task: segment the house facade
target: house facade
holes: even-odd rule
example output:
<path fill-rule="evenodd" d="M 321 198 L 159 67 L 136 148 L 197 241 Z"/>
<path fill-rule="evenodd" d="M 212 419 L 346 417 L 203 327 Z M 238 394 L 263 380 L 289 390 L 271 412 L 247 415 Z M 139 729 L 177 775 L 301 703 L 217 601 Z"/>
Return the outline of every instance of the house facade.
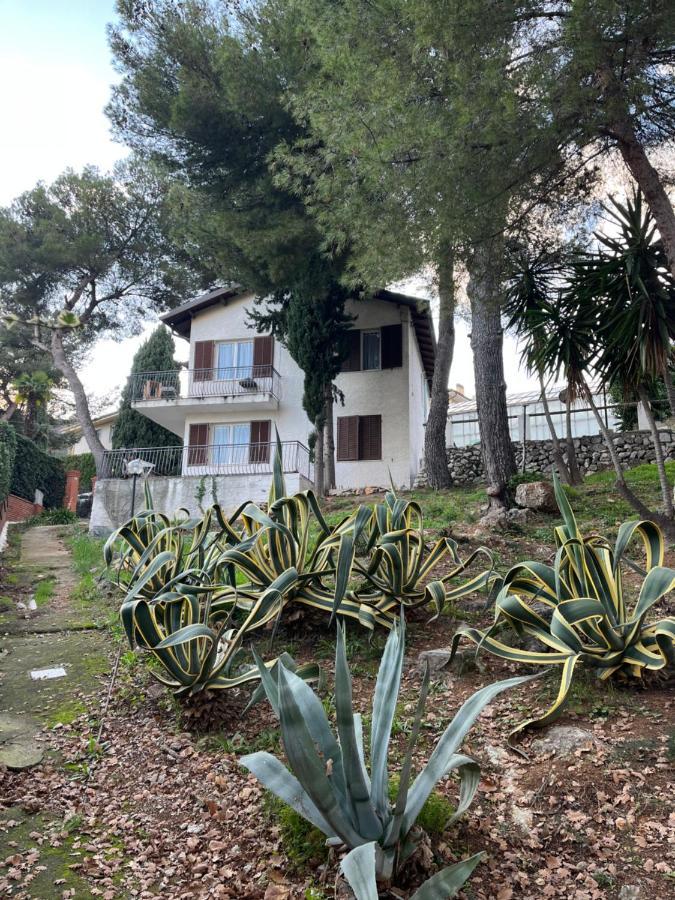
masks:
<path fill-rule="evenodd" d="M 152 471 L 153 490 L 161 489 L 158 476 L 188 484 L 206 477 L 217 484 L 218 498 L 226 507 L 248 499 L 264 499 L 269 487 L 277 431 L 282 444 L 284 468 L 289 489 L 308 487 L 314 477 L 308 439 L 313 429 L 302 406 L 304 375 L 284 346 L 270 335 L 260 335 L 250 328 L 247 313 L 256 300 L 252 293 L 234 287 L 208 292 L 161 317 L 174 333 L 190 341 L 188 368 L 177 372 L 142 373 L 132 376 L 132 408 L 183 438 L 183 448 L 127 448 L 106 453 L 103 480 L 124 479 L 129 460 L 142 459 Z M 382 290 L 368 299 L 348 301 L 347 312 L 354 317 L 349 354 L 335 384 L 344 397 L 344 404 L 335 403 L 336 487 L 340 490 L 389 485 L 389 477 L 399 489 L 412 486 L 423 456 L 424 432 L 436 344 L 427 301 Z"/>

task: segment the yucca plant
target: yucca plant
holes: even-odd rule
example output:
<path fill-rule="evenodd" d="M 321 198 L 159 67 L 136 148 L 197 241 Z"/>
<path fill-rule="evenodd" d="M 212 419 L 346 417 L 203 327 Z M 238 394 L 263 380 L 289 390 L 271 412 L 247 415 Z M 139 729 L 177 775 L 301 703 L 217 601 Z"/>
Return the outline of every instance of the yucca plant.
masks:
<path fill-rule="evenodd" d="M 378 900 L 377 882 L 389 883 L 415 849 L 419 837 L 414 826 L 424 804 L 438 782 L 454 771 L 459 777 L 459 802 L 451 822 L 468 809 L 478 786 L 480 771 L 476 762 L 457 752 L 464 738 L 483 708 L 499 693 L 529 679 L 513 678 L 484 687 L 466 700 L 438 742 L 427 764 L 412 781 L 413 756 L 418 739 L 429 685 L 429 672 L 425 671 L 414 721 L 400 773 L 397 796 L 393 802 L 389 798 L 389 748 L 404 659 L 404 616 L 390 632 L 381 661 L 373 700 L 369 771 L 366 765 L 361 716 L 353 710 L 351 677 L 346 657 L 343 625 L 338 623 L 335 670 L 335 696 L 337 735 L 333 733 L 321 701 L 309 686 L 281 664 L 276 681 L 260 663 L 261 683 L 280 721 L 284 748 L 291 772 L 270 753 L 260 752 L 242 757 L 241 762 L 262 784 L 324 833 L 330 845 L 350 848 L 340 865 L 358 900 Z M 479 853 L 435 875 L 413 895 L 416 900 L 435 900 L 455 896 L 484 854 Z"/>
<path fill-rule="evenodd" d="M 419 503 L 398 498 L 393 490 L 386 494 L 384 502 L 374 505 L 368 526 L 366 553 L 371 553 L 366 565 L 356 560 L 354 565 L 355 573 L 361 574 L 367 583 L 365 588 L 357 589 L 354 595 L 363 601 L 380 597 L 409 609 L 431 605 L 435 610 L 434 619 L 439 615 L 445 605 L 481 589 L 490 584 L 496 577 L 492 567 L 492 556 L 486 548 L 478 548 L 464 561 L 459 557 L 456 542 L 448 537 L 439 538 L 427 552 L 423 523 L 423 515 Z M 469 568 L 476 558 L 485 555 L 491 567 L 454 588 L 448 588 L 448 584 Z M 429 580 L 430 573 L 449 555 L 453 568 L 439 579 Z"/>
<path fill-rule="evenodd" d="M 453 637 L 452 654 L 462 637 L 467 637 L 484 649 L 504 659 L 538 665 L 561 667 L 561 680 L 555 701 L 544 715 L 524 722 L 514 731 L 514 735 L 526 728 L 548 725 L 559 716 L 565 704 L 577 664 L 581 663 L 595 668 L 600 679 L 606 680 L 613 676 L 640 679 L 646 670 L 657 670 L 675 662 L 675 616 L 648 623 L 645 618 L 656 603 L 675 588 L 675 569 L 663 566 L 664 540 L 660 528 L 650 521 L 629 521 L 620 526 L 614 548 L 606 538 L 595 535 L 585 537 L 581 534 L 566 495 L 558 479 L 554 475 L 555 492 L 563 523 L 555 529 L 557 552 L 553 566 L 531 561 L 518 564 L 509 570 L 497 595 L 495 622 L 487 632 L 463 625 Z M 630 564 L 645 577 L 633 603 L 627 600 L 621 564 L 627 564 L 626 551 L 633 537 L 641 538 L 646 558 L 645 570 Z M 542 651 L 521 649 L 506 643 L 496 636 L 508 625 L 518 634 L 534 638 L 542 644 Z"/>

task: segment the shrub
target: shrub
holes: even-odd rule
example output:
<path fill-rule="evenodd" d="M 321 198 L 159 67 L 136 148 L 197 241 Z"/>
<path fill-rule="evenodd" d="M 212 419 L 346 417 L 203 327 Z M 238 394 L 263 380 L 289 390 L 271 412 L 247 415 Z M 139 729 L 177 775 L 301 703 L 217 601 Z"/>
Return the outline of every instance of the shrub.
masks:
<path fill-rule="evenodd" d="M 335 699 L 337 736 L 333 733 L 320 699 L 304 681 L 280 664 L 277 679 L 271 678 L 263 664 L 259 662 L 261 682 L 269 701 L 280 720 L 283 744 L 291 772 L 274 756 L 263 751 L 243 757 L 240 762 L 260 780 L 262 784 L 327 836 L 329 845 L 346 845 L 350 850 L 340 867 L 359 900 L 377 897 L 377 881 L 391 882 L 401 866 L 414 851 L 419 837 L 414 826 L 437 782 L 454 771 L 459 777 L 459 804 L 447 825 L 468 809 L 478 786 L 481 771 L 473 760 L 456 752 L 482 709 L 501 691 L 529 680 L 525 678 L 512 678 L 484 687 L 466 700 L 438 742 L 426 766 L 411 784 L 413 760 L 430 682 L 428 667 L 424 676 L 415 717 L 401 769 L 394 802 L 389 797 L 389 746 L 400 685 L 404 654 L 404 618 L 391 629 L 381 661 L 373 699 L 370 746 L 370 773 L 366 767 L 362 720 L 353 710 L 351 677 L 347 663 L 343 624 L 338 625 L 335 670 Z M 452 896 L 464 883 L 484 854 L 479 853 L 434 875 L 413 897 Z"/>
<path fill-rule="evenodd" d="M 7 423 L 0 423 L 0 503 L 4 500 L 10 492 L 12 477 L 14 466 L 16 450 L 16 434 L 13 427 Z"/>
<path fill-rule="evenodd" d="M 645 619 L 651 608 L 675 587 L 675 569 L 664 567 L 664 538 L 658 526 L 648 521 L 628 521 L 619 528 L 615 547 L 599 535 L 582 536 L 560 481 L 554 476 L 555 493 L 564 524 L 555 529 L 557 552 L 554 567 L 532 561 L 521 563 L 509 569 L 497 596 L 495 622 L 488 632 L 462 625 L 453 638 L 452 655 L 463 635 L 500 658 L 537 665 L 557 665 L 561 667 L 561 682 L 555 702 L 543 716 L 526 721 L 515 729 L 514 735 L 526 728 L 547 725 L 560 715 L 567 698 L 577 664 L 582 663 L 595 667 L 603 681 L 615 675 L 627 678 L 641 678 L 645 670 L 657 670 L 675 662 L 675 617 L 671 616 L 648 624 Z M 644 577 L 635 602 L 629 603 L 624 588 L 622 566 L 627 564 L 625 553 L 634 536 L 642 538 L 646 556 L 646 572 L 631 563 Z M 534 638 L 542 644 L 542 650 L 527 650 L 509 645 L 494 635 L 509 626 L 518 634 Z"/>
<path fill-rule="evenodd" d="M 29 524 L 34 525 L 64 525 L 73 524 L 78 521 L 77 515 L 69 509 L 62 507 L 58 507 L 50 510 L 45 510 L 39 515 L 32 518 Z"/>
<path fill-rule="evenodd" d="M 41 451 L 34 442 L 23 436 L 17 435 L 16 455 L 11 483 L 11 493 L 31 501 L 34 497 L 36 489 L 42 490 L 44 497 L 44 507 L 48 510 L 62 505 L 65 487 L 65 472 L 61 461 Z"/>
<path fill-rule="evenodd" d="M 80 472 L 80 482 L 79 489 L 81 493 L 91 492 L 92 479 L 96 474 L 96 467 L 93 455 L 88 452 L 77 455 L 73 455 L 66 457 L 63 461 L 63 467 L 66 472 L 75 470 Z"/>

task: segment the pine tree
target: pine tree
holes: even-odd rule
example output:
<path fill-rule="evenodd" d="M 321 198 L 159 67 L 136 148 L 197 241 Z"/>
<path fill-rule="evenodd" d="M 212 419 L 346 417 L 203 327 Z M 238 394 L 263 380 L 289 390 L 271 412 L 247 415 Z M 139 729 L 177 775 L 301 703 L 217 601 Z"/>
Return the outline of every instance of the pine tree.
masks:
<path fill-rule="evenodd" d="M 123 390 L 119 416 L 113 432 L 112 444 L 114 449 L 181 446 L 182 442 L 179 437 L 132 409 L 131 404 L 133 380 L 131 378 Z M 131 375 L 147 372 L 169 372 L 177 370 L 178 365 L 174 359 L 175 346 L 171 333 L 161 324 L 141 346 L 134 357 L 131 369 Z"/>

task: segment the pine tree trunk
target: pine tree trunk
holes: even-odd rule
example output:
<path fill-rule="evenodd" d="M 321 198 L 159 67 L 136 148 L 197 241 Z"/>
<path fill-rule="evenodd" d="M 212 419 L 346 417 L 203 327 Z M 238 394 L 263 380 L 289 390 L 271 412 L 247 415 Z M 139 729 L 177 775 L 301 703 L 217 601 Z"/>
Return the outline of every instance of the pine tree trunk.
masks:
<path fill-rule="evenodd" d="M 607 427 L 601 414 L 596 405 L 588 385 L 584 381 L 582 389 L 583 396 L 592 411 L 604 440 L 617 477 L 616 486 L 618 492 L 643 518 L 650 519 L 658 519 L 627 485 L 622 467 L 617 453 L 612 434 Z"/>
<path fill-rule="evenodd" d="M 446 450 L 446 431 L 449 399 L 448 394 L 448 380 L 454 352 L 455 331 L 454 326 L 455 296 L 453 254 L 449 251 L 438 267 L 439 319 L 439 334 L 434 366 L 429 410 L 425 430 L 425 463 L 429 486 L 436 490 L 450 487 L 452 482 L 448 466 Z"/>
<path fill-rule="evenodd" d="M 472 322 L 471 345 L 473 353 L 476 398 L 482 456 L 490 508 L 508 508 L 511 502 L 508 492 L 508 480 L 516 471 L 515 456 L 510 436 L 503 365 L 503 332 L 501 320 L 501 289 L 499 273 L 501 245 L 494 241 L 476 248 L 470 262 L 468 291 L 471 306 Z"/>
<path fill-rule="evenodd" d="M 630 120 L 626 119 L 611 126 L 611 133 L 615 138 L 624 161 L 643 193 L 648 204 L 661 237 L 671 273 L 675 278 L 675 211 L 660 176 L 651 163 L 643 146 L 637 136 Z"/>
<path fill-rule="evenodd" d="M 5 409 L 0 417 L 0 421 L 6 422 L 10 421 L 17 409 L 17 405 L 14 401 L 10 401 L 6 410 Z"/>
<path fill-rule="evenodd" d="M 327 384 L 325 391 L 325 458 L 325 485 L 326 491 L 336 487 L 335 464 L 334 423 L 334 403 L 333 388 L 332 384 Z"/>
<path fill-rule="evenodd" d="M 324 454 L 324 426 L 323 422 L 317 422 L 315 426 L 316 440 L 314 448 L 314 481 L 316 494 L 320 497 L 324 496 L 325 490 L 325 474 L 324 467 L 325 463 Z"/>
<path fill-rule="evenodd" d="M 85 439 L 94 458 L 97 476 L 101 474 L 103 457 L 105 450 L 98 436 L 89 411 L 87 396 L 83 386 L 74 368 L 68 360 L 64 350 L 61 331 L 56 329 L 52 332 L 51 347 L 51 354 L 55 367 L 64 374 L 75 401 L 76 414 Z"/>
<path fill-rule="evenodd" d="M 552 454 L 559 473 L 564 482 L 571 485 L 571 477 L 563 456 L 560 443 L 550 411 L 543 377 L 540 373 L 539 380 L 541 395 L 545 418 L 550 432 L 552 444 Z"/>
<path fill-rule="evenodd" d="M 566 405 L 566 442 L 567 464 L 571 479 L 571 484 L 576 485 L 581 485 L 584 481 L 578 465 L 572 432 L 572 414 L 569 387 L 569 384 L 566 391 L 565 407 Z"/>
<path fill-rule="evenodd" d="M 638 385 L 637 392 L 644 409 L 652 439 L 655 456 L 655 463 L 657 468 L 663 501 L 664 513 L 669 519 L 673 519 L 674 515 L 672 492 L 666 473 L 663 448 L 648 394 L 643 385 Z"/>

